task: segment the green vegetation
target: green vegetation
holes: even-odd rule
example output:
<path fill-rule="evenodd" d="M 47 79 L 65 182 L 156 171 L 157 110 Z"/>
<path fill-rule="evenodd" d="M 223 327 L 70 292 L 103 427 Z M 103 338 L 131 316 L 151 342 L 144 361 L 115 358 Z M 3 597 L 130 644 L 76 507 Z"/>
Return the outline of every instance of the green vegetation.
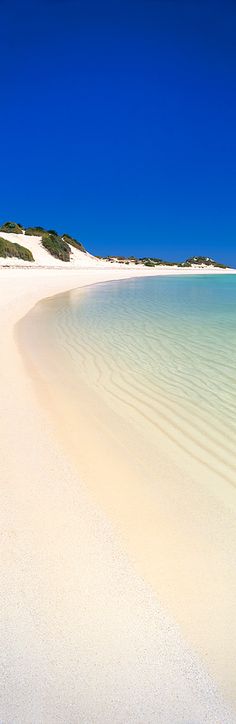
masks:
<path fill-rule="evenodd" d="M 24 231 L 26 235 L 41 237 L 44 248 L 53 256 L 63 261 L 70 262 L 71 250 L 71 246 L 86 254 L 86 250 L 82 243 L 73 237 L 66 233 L 60 235 L 53 229 L 46 230 L 42 226 L 38 226 L 25 228 L 20 224 L 15 222 L 7 221 L 0 228 L 0 232 L 22 234 Z M 208 257 L 200 256 L 191 257 L 182 262 L 166 261 L 157 257 L 147 257 L 137 258 L 134 256 L 126 257 L 117 255 L 111 256 L 101 257 L 97 254 L 97 258 L 107 260 L 111 262 L 117 261 L 121 264 L 142 264 L 148 267 L 154 267 L 160 265 L 171 267 L 176 266 L 186 268 L 194 265 L 205 266 L 212 266 L 216 268 L 224 269 L 228 268 L 223 264 L 218 262 Z M 33 261 L 32 253 L 26 248 L 15 244 L 14 256 Z M 3 239 L 1 239 L 1 256 L 13 256 L 13 253 L 5 254 L 7 245 L 3 246 Z M 21 248 L 26 256 L 20 256 L 19 249 L 17 253 L 17 247 Z"/>
<path fill-rule="evenodd" d="M 25 234 L 39 236 L 42 238 L 42 244 L 47 251 L 53 256 L 63 261 L 70 262 L 70 257 L 71 251 L 70 246 L 74 247 L 83 252 L 86 253 L 84 246 L 78 241 L 72 237 L 68 234 L 63 234 L 61 237 L 54 229 L 46 230 L 42 226 L 28 227 Z"/>
<path fill-rule="evenodd" d="M 23 260 L 33 262 L 34 260 L 33 256 L 30 250 L 23 246 L 17 243 L 14 243 L 0 237 L 0 257 L 4 258 L 11 257 L 15 258 L 19 258 Z"/>
<path fill-rule="evenodd" d="M 226 266 L 222 264 L 217 262 L 214 260 L 208 257 L 199 256 L 197 257 L 192 257 L 187 259 L 185 263 L 186 264 L 190 266 L 194 264 L 197 265 L 201 265 L 212 266 L 220 268 L 227 268 Z"/>
<path fill-rule="evenodd" d="M 61 238 L 68 244 L 76 248 L 85 253 L 86 253 L 86 249 L 84 247 L 81 242 L 78 241 L 69 235 L 67 234 L 63 234 Z"/>
<path fill-rule="evenodd" d="M 163 265 L 172 267 L 174 266 L 178 266 L 178 263 L 177 262 L 163 261 L 162 263 Z"/>
<path fill-rule="evenodd" d="M 6 222 L 0 227 L 0 231 L 8 233 L 15 233 L 19 234 L 22 233 L 23 229 L 23 228 L 21 225 L 14 222 Z"/>
<path fill-rule="evenodd" d="M 158 257 L 143 257 L 137 258 L 133 256 L 127 257 L 117 255 L 113 257 L 109 256 L 103 257 L 103 259 L 112 262 L 113 260 L 119 262 L 119 264 L 127 264 L 132 263 L 136 265 L 141 264 L 145 266 L 153 268 L 160 265 L 167 267 L 192 268 L 190 266 L 197 265 L 212 266 L 216 268 L 226 269 L 227 268 L 224 264 L 219 263 L 208 257 L 192 257 L 183 262 L 171 261 L 167 261 L 162 259 Z"/>
<path fill-rule="evenodd" d="M 52 236 L 54 235 L 48 233 L 43 235 L 42 240 L 42 244 L 52 256 L 66 262 L 70 262 L 70 248 L 66 241 L 64 241 L 61 237 L 57 236 Z"/>
<path fill-rule="evenodd" d="M 144 257 L 139 259 L 139 262 L 143 263 L 145 265 L 150 266 L 154 266 L 159 265 L 168 264 L 168 262 L 164 262 L 162 259 L 153 257 Z"/>
<path fill-rule="evenodd" d="M 44 229 L 44 228 L 40 226 L 35 226 L 37 227 L 29 227 L 25 229 L 25 233 L 28 235 L 42 236 L 42 235 L 47 233 Z"/>

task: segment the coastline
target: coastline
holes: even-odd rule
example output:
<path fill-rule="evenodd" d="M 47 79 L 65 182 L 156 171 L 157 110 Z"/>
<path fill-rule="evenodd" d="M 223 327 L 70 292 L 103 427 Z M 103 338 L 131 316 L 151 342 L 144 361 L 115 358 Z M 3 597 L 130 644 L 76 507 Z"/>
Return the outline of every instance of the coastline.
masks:
<path fill-rule="evenodd" d="M 117 637 L 123 637 L 123 648 L 131 666 L 136 667 L 133 676 L 126 671 L 129 686 L 145 685 L 150 708 L 145 711 L 146 721 L 153 721 L 151 713 L 159 703 L 159 721 L 164 722 L 188 722 L 191 715 L 212 722 L 233 722 L 230 712 L 225 709 L 208 674 L 199 667 L 197 656 L 185 644 L 180 632 L 163 612 L 157 598 L 149 589 L 150 571 L 143 575 L 147 549 L 144 544 L 145 560 L 136 570 L 124 552 L 131 545 L 123 537 L 121 547 L 109 522 L 109 513 L 113 524 L 113 503 L 119 514 L 124 513 L 127 500 L 116 497 L 105 504 L 105 519 L 103 504 L 107 480 L 96 498 L 96 479 L 93 488 L 84 488 L 73 462 L 59 440 L 56 428 L 39 400 L 15 343 L 14 326 L 40 299 L 89 284 L 134 277 L 134 270 L 100 269 L 61 271 L 47 270 L 4 270 L 2 277 L 2 327 L 5 343 L 2 358 L 2 386 L 4 423 L 2 433 L 2 470 L 6 488 L 3 506 L 3 522 L 6 533 L 6 608 L 13 616 L 13 623 L 7 622 L 6 631 L 10 636 L 11 666 L 15 657 L 15 671 L 9 675 L 10 661 L 6 661 L 7 687 L 10 698 L 13 690 L 13 680 L 21 670 L 25 674 L 33 656 L 33 671 L 37 681 L 40 714 L 44 722 L 63 721 L 65 709 L 55 716 L 55 708 L 58 695 L 58 680 L 64 686 L 63 673 L 69 687 L 69 722 L 76 722 L 79 692 L 75 690 L 76 666 L 68 681 L 67 665 L 80 661 L 72 641 L 78 623 L 80 642 L 86 651 L 86 637 L 80 630 L 85 624 L 89 645 L 94 653 L 88 658 L 93 670 L 97 650 L 94 640 L 99 640 L 100 669 L 103 686 L 109 670 L 107 663 L 111 651 L 118 656 L 110 681 L 101 697 L 99 722 L 124 722 L 124 713 L 115 708 L 107 710 L 115 685 L 120 686 L 116 707 L 123 693 L 125 707 L 130 706 L 130 722 L 141 721 L 134 706 L 119 670 L 127 666 L 111 626 L 117 627 Z M 24 722 L 32 722 L 31 697 L 33 680 L 29 684 L 23 683 L 15 706 L 24 713 Z M 85 456 L 81 472 L 86 483 L 86 460 L 92 438 L 97 462 L 101 437 L 95 443 L 96 425 L 88 435 L 88 419 L 84 431 Z M 102 622 L 104 637 L 108 634 L 101 612 L 103 606 L 110 612 L 109 640 L 102 653 L 99 631 Z M 134 533 L 131 497 L 124 524 L 126 532 Z M 137 631 L 128 606 L 138 606 L 139 626 Z M 154 675 L 157 650 L 160 657 L 158 676 L 163 677 L 162 683 L 157 686 Z M 124 470 L 116 468 L 115 496 L 123 491 L 118 487 Z M 120 592 L 124 609 L 117 621 L 115 610 Z M 20 648 L 26 634 L 27 644 L 23 662 L 19 664 Z M 5 720 L 21 721 L 13 707 L 11 714 L 6 709 Z M 75 551 L 82 556 L 81 569 L 77 570 L 76 562 L 71 560 Z M 53 685 L 43 694 L 42 690 L 49 674 L 53 677 Z M 143 505 L 143 495 L 140 487 L 140 499 L 137 503 L 137 514 Z M 96 577 L 96 567 L 91 561 L 91 549 L 97 565 L 102 567 Z M 110 580 L 113 581 L 116 599 L 111 601 Z M 91 689 L 96 685 L 96 670 L 89 680 Z M 114 470 L 113 449 L 107 474 Z M 81 715 L 81 721 L 87 722 L 94 712 Z M 80 589 L 87 584 L 91 595 L 85 595 Z M 150 649 L 148 661 L 144 654 L 148 639 Z M 75 613 L 79 595 L 82 613 Z M 168 535 L 163 530 L 163 540 L 168 549 Z M 80 678 L 90 673 L 85 664 Z M 17 629 L 22 614 L 24 619 L 18 636 Z M 103 463 L 98 475 L 101 483 L 104 471 Z M 166 695 L 166 677 L 172 692 Z M 86 393 L 82 408 L 89 408 Z M 69 659 L 63 660 L 62 643 Z M 43 672 L 38 671 L 38 659 L 44 666 Z M 150 522 L 151 504 L 147 513 L 146 523 Z M 99 615 L 97 620 L 96 595 L 99 601 Z M 78 575 L 82 572 L 83 585 L 78 583 Z M 128 640 L 133 654 L 127 655 Z M 106 572 L 106 563 L 109 558 L 109 577 Z M 127 458 L 131 478 L 134 473 Z M 66 433 L 71 437 L 72 422 Z M 106 436 L 105 413 L 103 443 Z M 135 664 L 139 650 L 139 666 Z M 87 415 L 91 424 L 91 409 Z M 50 664 L 50 645 L 53 651 Z M 93 477 L 98 464 L 91 471 Z M 64 663 L 60 671 L 61 655 Z M 87 704 L 85 696 L 84 713 Z"/>

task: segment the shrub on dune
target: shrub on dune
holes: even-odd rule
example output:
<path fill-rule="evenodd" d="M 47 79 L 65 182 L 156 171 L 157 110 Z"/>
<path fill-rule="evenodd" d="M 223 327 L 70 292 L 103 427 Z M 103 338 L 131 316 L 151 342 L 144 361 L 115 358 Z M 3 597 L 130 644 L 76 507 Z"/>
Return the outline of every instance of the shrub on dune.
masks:
<path fill-rule="evenodd" d="M 5 258 L 9 257 L 14 258 L 19 258 L 25 261 L 33 262 L 34 258 L 30 250 L 23 246 L 17 243 L 14 243 L 0 237 L 0 257 Z"/>
<path fill-rule="evenodd" d="M 191 257 L 187 259 L 185 263 L 191 265 L 197 265 L 212 266 L 221 268 L 225 269 L 227 267 L 223 264 L 219 263 L 211 258 L 209 257 L 198 256 L 196 257 Z"/>
<path fill-rule="evenodd" d="M 63 234 L 61 238 L 68 244 L 71 246 L 72 246 L 85 253 L 86 251 L 86 250 L 81 242 L 78 241 L 74 238 L 67 234 Z"/>
<path fill-rule="evenodd" d="M 14 222 L 6 222 L 0 227 L 0 231 L 7 233 L 15 233 L 20 234 L 23 232 L 23 228 L 21 224 L 18 224 Z"/>
<path fill-rule="evenodd" d="M 26 235 L 30 235 L 41 236 L 46 233 L 47 233 L 44 229 L 44 228 L 40 226 L 35 226 L 37 227 L 29 227 L 25 229 L 25 231 Z"/>
<path fill-rule="evenodd" d="M 42 244 L 45 249 L 53 256 L 58 259 L 62 261 L 69 262 L 70 260 L 70 248 L 66 241 L 65 241 L 60 237 L 52 235 L 48 233 L 42 236 Z"/>

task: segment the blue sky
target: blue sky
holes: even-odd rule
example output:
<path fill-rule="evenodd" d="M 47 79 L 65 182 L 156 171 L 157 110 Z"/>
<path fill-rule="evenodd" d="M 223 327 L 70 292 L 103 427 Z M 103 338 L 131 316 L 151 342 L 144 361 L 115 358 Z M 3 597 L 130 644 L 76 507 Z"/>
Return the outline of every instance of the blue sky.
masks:
<path fill-rule="evenodd" d="M 92 252 L 99 254 L 153 255 L 178 260 L 194 254 L 206 254 L 236 265 L 236 3 L 230 0 L 121 0 L 93 2 L 88 0 L 42 0 L 33 2 L 1 1 L 1 220 L 17 220 L 25 225 L 41 225 L 70 233 L 81 239 Z"/>

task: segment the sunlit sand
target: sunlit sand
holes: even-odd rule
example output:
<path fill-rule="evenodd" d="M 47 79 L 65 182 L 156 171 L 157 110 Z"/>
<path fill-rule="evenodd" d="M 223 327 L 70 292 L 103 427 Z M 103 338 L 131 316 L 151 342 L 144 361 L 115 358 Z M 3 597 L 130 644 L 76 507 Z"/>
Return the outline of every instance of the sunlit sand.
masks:
<path fill-rule="evenodd" d="M 235 722 L 234 691 L 233 598 L 217 600 L 224 576 L 227 592 L 235 549 L 231 513 L 233 502 L 230 498 L 226 513 L 219 495 L 212 498 L 211 479 L 207 488 L 195 486 L 197 468 L 182 474 L 177 457 L 174 465 L 168 458 L 169 444 L 160 432 L 159 485 L 158 496 L 151 488 L 145 500 L 142 481 L 145 467 L 151 480 L 151 438 L 146 449 L 140 431 L 133 435 L 129 426 L 121 426 L 119 417 L 86 388 L 81 391 L 77 437 L 73 407 L 66 394 L 56 395 L 61 369 L 56 370 L 55 387 L 42 379 L 29 352 L 28 342 L 15 326 L 40 299 L 84 285 L 132 276 L 133 272 L 101 267 L 80 270 L 1 270 L 1 326 L 4 343 L 1 360 L 1 451 L 3 558 L 1 592 L 4 616 L 1 637 L 1 656 L 4 681 L 1 716 L 4 722 L 33 722 L 37 711 L 38 721 L 49 722 L 157 722 L 170 724 L 184 722 Z M 192 575 L 192 560 L 185 555 L 189 540 L 197 546 L 202 567 L 196 570 L 195 585 L 186 586 Z M 218 660 L 213 636 L 222 637 L 222 659 Z M 215 598 L 215 611 L 203 606 Z M 172 497 L 168 499 L 167 490 L 171 479 Z M 173 546 L 176 551 L 176 565 L 173 569 Z"/>

